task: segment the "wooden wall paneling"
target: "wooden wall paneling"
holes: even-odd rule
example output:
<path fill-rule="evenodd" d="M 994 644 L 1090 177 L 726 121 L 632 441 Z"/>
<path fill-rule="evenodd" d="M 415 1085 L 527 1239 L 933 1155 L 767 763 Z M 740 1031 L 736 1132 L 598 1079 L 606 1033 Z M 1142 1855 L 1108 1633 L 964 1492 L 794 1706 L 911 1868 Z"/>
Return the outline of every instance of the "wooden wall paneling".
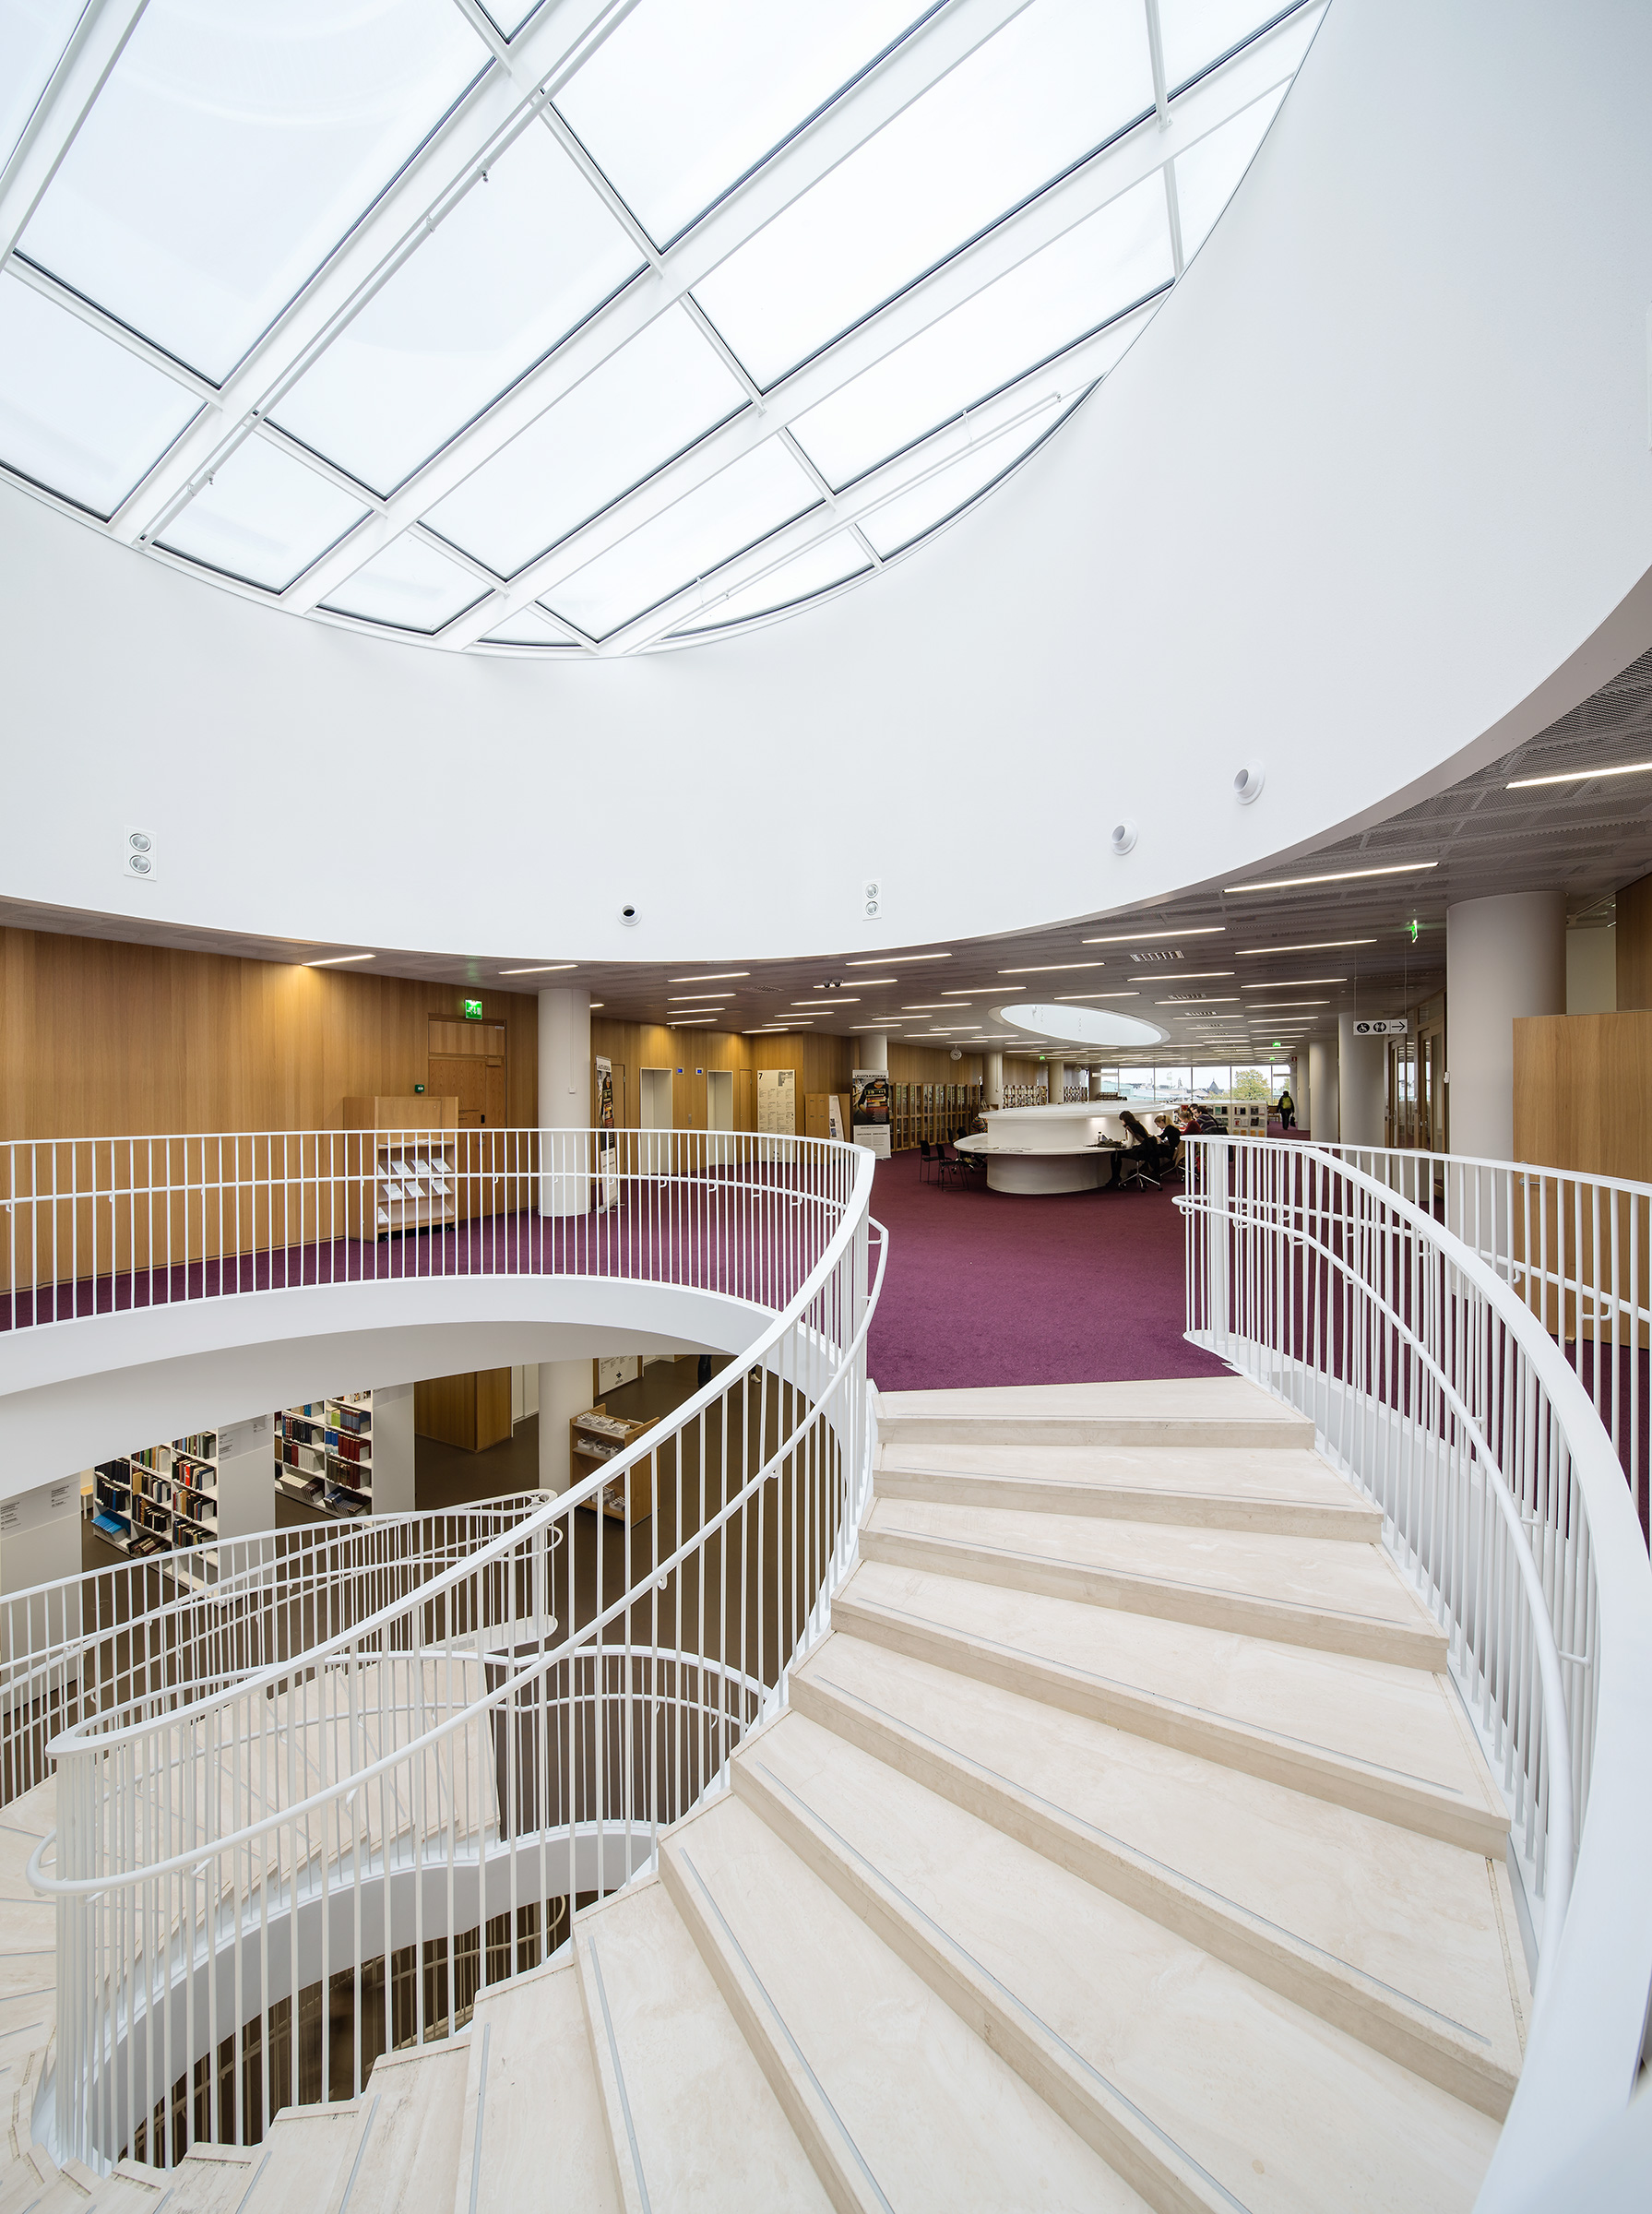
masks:
<path fill-rule="evenodd" d="M 1616 898 L 1616 1000 L 1619 1012 L 1652 1008 L 1652 875 L 1619 889 Z"/>
<path fill-rule="evenodd" d="M 1514 1023 L 1514 1150 L 1515 1160 L 1565 1172 L 1652 1183 L 1652 1010 L 1633 1011 L 1520 1018 Z M 1645 1215 L 1632 1231 L 1631 1215 L 1640 1205 L 1628 1196 L 1619 1202 L 1615 1232 L 1609 1205 L 1601 1208 L 1597 1259 L 1594 1196 L 1564 1182 L 1548 1202 L 1548 1222 L 1527 1229 L 1524 1209 L 1514 1226 L 1515 1251 L 1522 1253 L 1528 1234 L 1535 1253 L 1555 1253 L 1560 1209 L 1566 1215 L 1566 1251 L 1579 1254 L 1583 1280 L 1614 1289 L 1646 1306 L 1652 1240 Z M 1545 1326 L 1572 1337 L 1611 1337 L 1610 1314 L 1579 1315 L 1571 1299 L 1563 1316 L 1551 1292 L 1546 1298 Z M 1649 1342 L 1643 1325 L 1639 1343 Z"/>
<path fill-rule="evenodd" d="M 476 1374 L 468 1372 L 458 1375 L 423 1380 L 414 1383 L 414 1433 L 471 1451 L 476 1432 Z"/>

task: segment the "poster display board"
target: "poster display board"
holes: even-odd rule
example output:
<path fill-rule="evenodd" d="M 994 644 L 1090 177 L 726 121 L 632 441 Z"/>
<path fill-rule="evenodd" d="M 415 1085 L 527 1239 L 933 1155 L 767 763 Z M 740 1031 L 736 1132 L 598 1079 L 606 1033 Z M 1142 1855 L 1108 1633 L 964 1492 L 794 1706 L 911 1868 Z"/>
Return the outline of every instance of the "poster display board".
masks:
<path fill-rule="evenodd" d="M 795 1071 L 791 1069 L 761 1070 L 757 1071 L 757 1127 L 760 1135 L 796 1136 L 796 1094 Z"/>
<path fill-rule="evenodd" d="M 614 1095 L 612 1058 L 598 1055 L 593 1062 L 596 1075 L 598 1142 L 597 1211 L 605 1211 L 617 1204 L 619 1196 L 617 1142 L 615 1132 Z"/>
<path fill-rule="evenodd" d="M 851 1074 L 851 1125 L 854 1142 L 865 1147 L 880 1159 L 889 1158 L 891 1150 L 890 1112 L 891 1101 L 889 1080 L 885 1071 L 855 1070 Z"/>

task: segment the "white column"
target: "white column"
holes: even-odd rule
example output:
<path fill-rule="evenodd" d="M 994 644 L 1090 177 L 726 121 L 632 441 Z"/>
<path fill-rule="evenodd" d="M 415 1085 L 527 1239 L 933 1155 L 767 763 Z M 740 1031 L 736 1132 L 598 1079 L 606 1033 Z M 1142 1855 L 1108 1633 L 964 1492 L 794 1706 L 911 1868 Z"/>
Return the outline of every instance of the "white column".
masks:
<path fill-rule="evenodd" d="M 415 1509 L 415 1465 L 414 1387 L 411 1383 L 372 1388 L 373 1507 L 375 1514 L 412 1513 Z"/>
<path fill-rule="evenodd" d="M 217 1434 L 217 1533 L 220 1539 L 235 1539 L 267 1530 L 276 1526 L 272 1416 L 260 1413 L 234 1423 L 220 1425 Z"/>
<path fill-rule="evenodd" d="M 559 1494 L 567 1490 L 571 1481 L 570 1424 L 574 1417 L 588 1411 L 592 1403 L 592 1362 L 588 1359 L 544 1363 L 538 1365 L 540 1489 Z"/>
<path fill-rule="evenodd" d="M 584 987 L 542 988 L 538 996 L 538 1125 L 541 1133 L 579 1133 L 578 1137 L 542 1136 L 541 1143 L 548 1158 L 541 1161 L 541 1212 L 543 1217 L 582 1216 L 589 1206 L 589 1179 L 585 1136 L 590 1121 L 591 1064 L 589 995 Z"/>
<path fill-rule="evenodd" d="M 1058 1059 L 1051 1058 L 1046 1061 L 1046 1080 L 1048 1100 L 1052 1105 L 1061 1103 L 1064 1085 L 1065 1063 Z"/>
<path fill-rule="evenodd" d="M 1357 1037 L 1353 1027 L 1357 1018 L 1349 1013 L 1338 1016 L 1338 1079 L 1341 1140 L 1345 1144 L 1379 1148 L 1385 1144 L 1385 1126 L 1386 1044 L 1383 1038 Z"/>
<path fill-rule="evenodd" d="M 887 1074 L 887 1033 L 868 1032 L 852 1040 L 854 1068 L 875 1074 Z"/>
<path fill-rule="evenodd" d="M 992 1051 L 983 1053 L 983 1109 L 996 1109 L 1002 1107 L 1004 1082 L 1004 1056 L 1002 1051 Z"/>
<path fill-rule="evenodd" d="M 1452 1152 L 1503 1161 L 1513 1159 L 1513 1023 L 1517 1018 L 1566 1012 L 1565 894 L 1555 891 L 1504 895 L 1458 903 L 1446 910 L 1446 1001 L 1450 1143 Z"/>
<path fill-rule="evenodd" d="M 1313 1105 L 1313 1136 L 1323 1142 L 1337 1143 L 1340 1137 L 1338 1065 L 1338 1039 L 1335 1036 L 1311 1041 L 1309 1050 L 1310 1093 Z"/>
<path fill-rule="evenodd" d="M 1291 1089 L 1296 1106 L 1296 1121 L 1299 1129 L 1312 1133 L 1312 1091 L 1310 1064 L 1311 1048 L 1304 1047 L 1291 1056 Z"/>

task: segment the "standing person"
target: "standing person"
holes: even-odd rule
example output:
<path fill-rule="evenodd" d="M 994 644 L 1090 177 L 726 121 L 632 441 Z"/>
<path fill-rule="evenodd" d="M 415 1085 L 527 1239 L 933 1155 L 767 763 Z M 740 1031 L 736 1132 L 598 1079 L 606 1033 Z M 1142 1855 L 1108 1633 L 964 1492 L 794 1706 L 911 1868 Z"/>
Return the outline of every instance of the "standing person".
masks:
<path fill-rule="evenodd" d="M 1282 1090 L 1278 1105 L 1282 1130 L 1288 1131 L 1296 1127 L 1296 1113 L 1294 1101 L 1287 1085 Z"/>

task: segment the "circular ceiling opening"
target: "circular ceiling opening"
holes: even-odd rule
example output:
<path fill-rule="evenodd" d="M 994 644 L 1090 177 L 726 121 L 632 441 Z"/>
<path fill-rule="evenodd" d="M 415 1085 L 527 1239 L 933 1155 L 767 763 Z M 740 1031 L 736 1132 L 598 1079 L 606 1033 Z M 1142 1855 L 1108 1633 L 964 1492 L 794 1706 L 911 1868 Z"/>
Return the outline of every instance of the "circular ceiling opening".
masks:
<path fill-rule="evenodd" d="M 1088 1046 L 1111 1048 L 1142 1047 L 1164 1043 L 1170 1033 L 1159 1026 L 1138 1018 L 1105 1010 L 1045 1003 L 1019 1003 L 994 1009 L 994 1018 L 1040 1037 Z"/>

